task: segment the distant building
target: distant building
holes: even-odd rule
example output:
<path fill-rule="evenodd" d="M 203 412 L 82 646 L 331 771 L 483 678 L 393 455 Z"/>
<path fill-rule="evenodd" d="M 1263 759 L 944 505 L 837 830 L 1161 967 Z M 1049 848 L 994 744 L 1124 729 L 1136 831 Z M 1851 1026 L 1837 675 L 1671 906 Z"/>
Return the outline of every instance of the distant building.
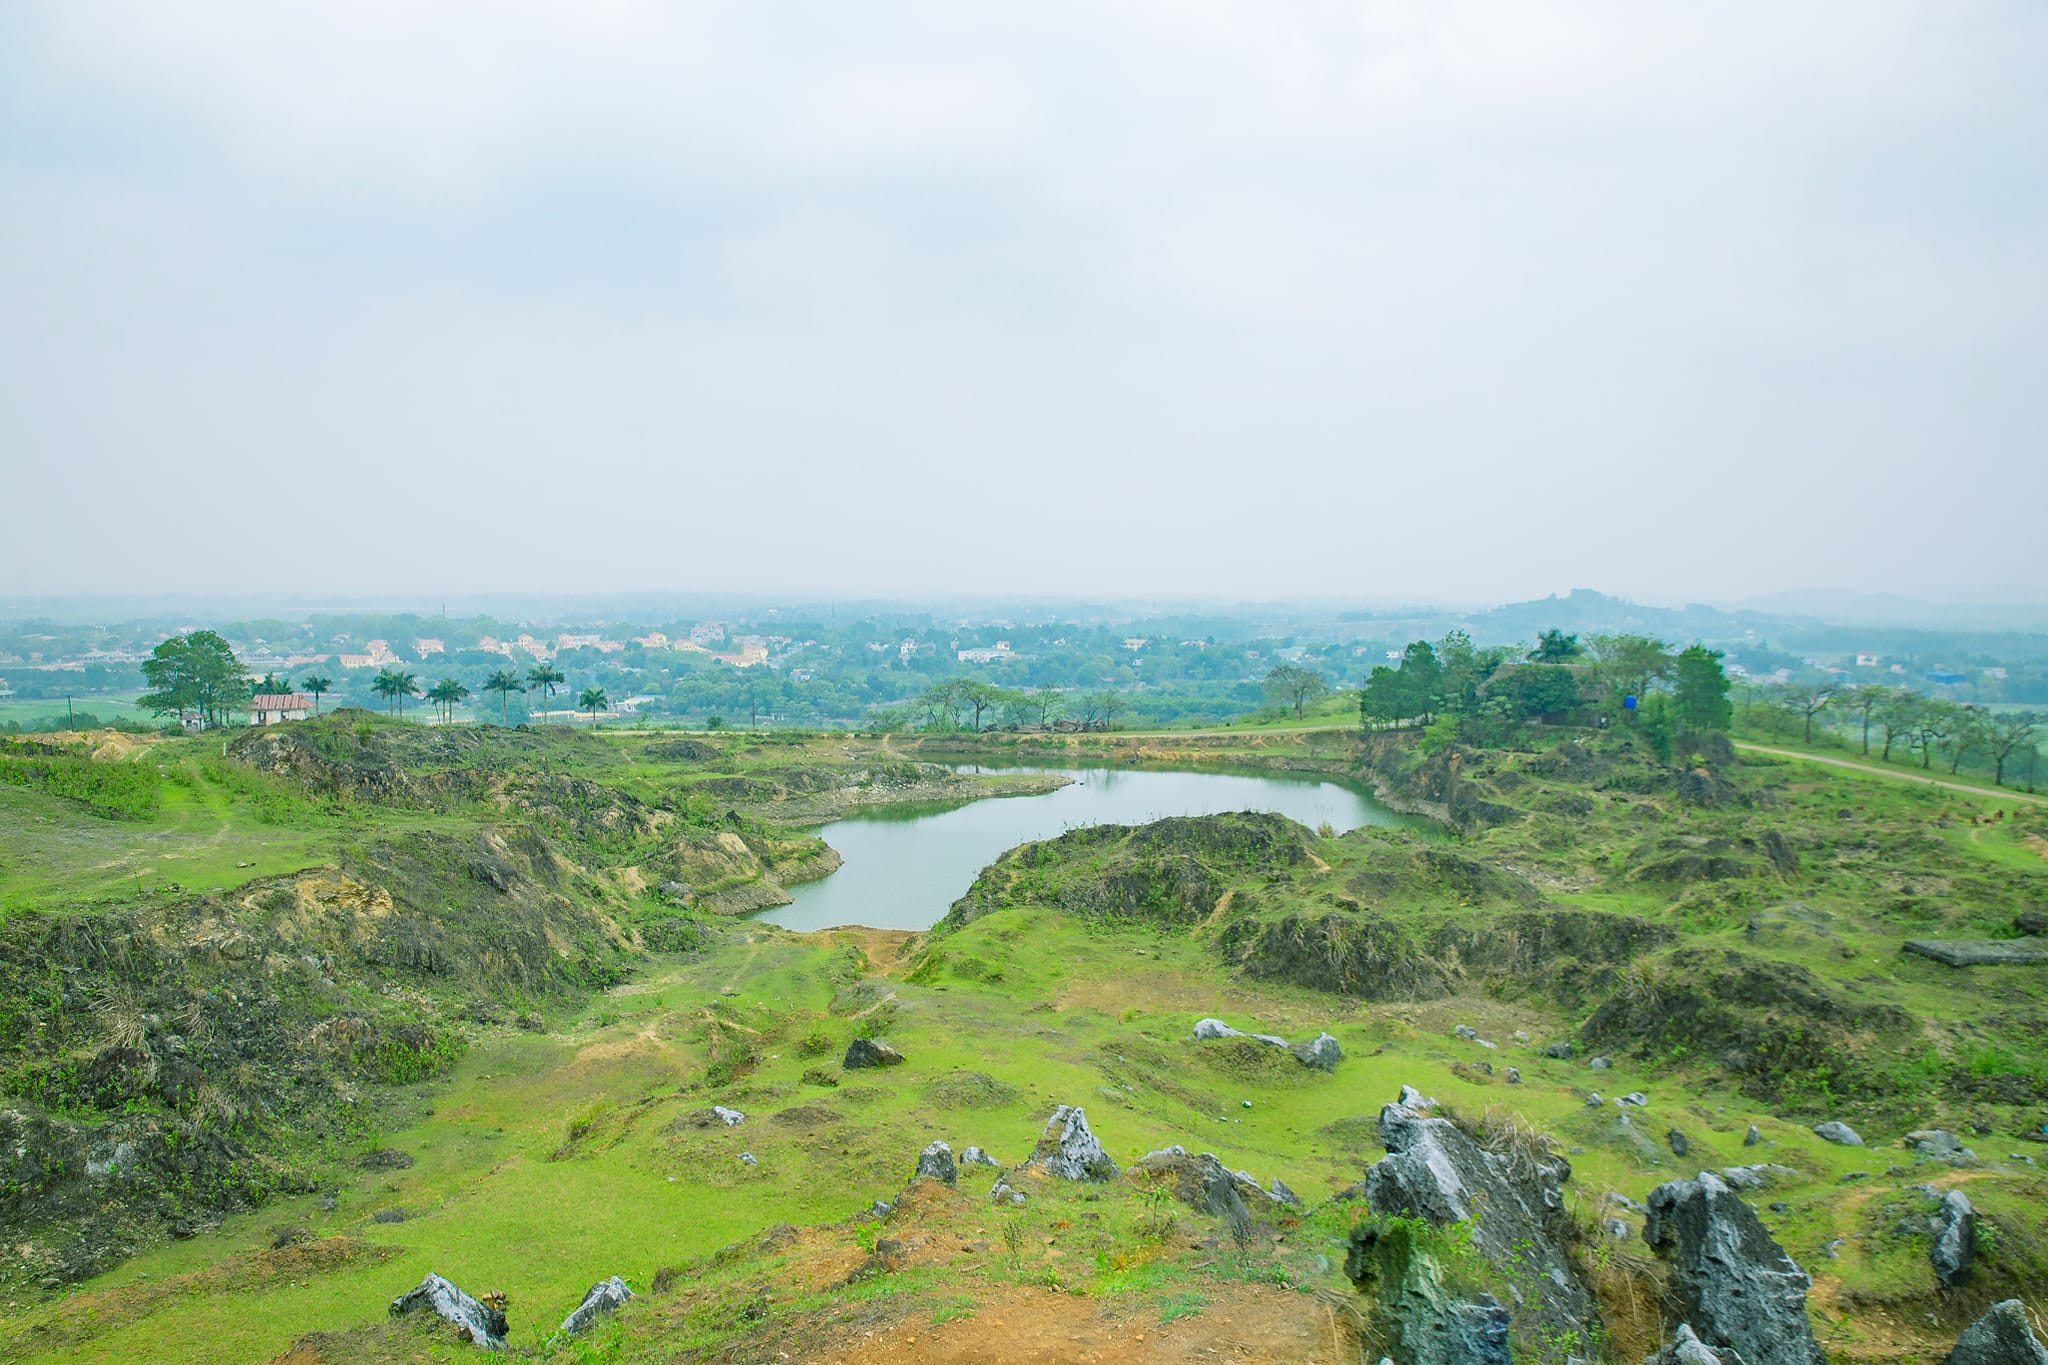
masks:
<path fill-rule="evenodd" d="M 423 638 L 414 641 L 414 652 L 419 658 L 445 653 L 445 645 L 443 640 L 436 638 Z"/>
<path fill-rule="evenodd" d="M 1983 670 L 1984 677 L 1996 680 L 2005 680 L 2008 676 L 2008 670 L 2004 667 L 1988 667 Z"/>
<path fill-rule="evenodd" d="M 15 695 L 13 690 L 4 679 L 0 679 L 0 700 L 12 699 Z"/>
<path fill-rule="evenodd" d="M 1131 637 L 1122 640 L 1122 647 L 1127 650 L 1135 652 L 1143 649 L 1149 642 L 1149 637 Z"/>
<path fill-rule="evenodd" d="M 370 655 L 344 653 L 337 656 L 341 667 L 352 670 L 375 666 L 378 661 Z"/>
<path fill-rule="evenodd" d="M 1928 681 L 1938 685 L 1956 685 L 1966 681 L 1966 675 L 1947 668 L 1930 669 L 1926 675 Z"/>
<path fill-rule="evenodd" d="M 993 664 L 1006 662 L 1014 657 L 1008 640 L 1000 640 L 991 648 L 973 648 L 957 651 L 957 659 L 963 663 Z"/>
<path fill-rule="evenodd" d="M 564 633 L 558 635 L 554 645 L 558 651 L 599 646 L 600 638 L 599 634 L 576 634 Z"/>
<path fill-rule="evenodd" d="M 646 649 L 667 649 L 669 645 L 669 639 L 665 633 L 654 631 L 633 639 L 634 643 Z"/>
<path fill-rule="evenodd" d="M 249 701 L 249 724 L 253 726 L 276 724 L 304 719 L 313 712 L 313 703 L 309 695 L 297 693 L 285 693 L 279 694 L 257 693 Z"/>
<path fill-rule="evenodd" d="M 1855 662 L 1858 667 L 1876 667 L 1879 663 L 1879 656 L 1872 653 L 1858 653 L 1855 657 Z"/>
<path fill-rule="evenodd" d="M 692 643 L 702 647 L 721 642 L 726 638 L 727 628 L 722 622 L 704 622 L 694 625 L 689 632 L 689 637 Z"/>

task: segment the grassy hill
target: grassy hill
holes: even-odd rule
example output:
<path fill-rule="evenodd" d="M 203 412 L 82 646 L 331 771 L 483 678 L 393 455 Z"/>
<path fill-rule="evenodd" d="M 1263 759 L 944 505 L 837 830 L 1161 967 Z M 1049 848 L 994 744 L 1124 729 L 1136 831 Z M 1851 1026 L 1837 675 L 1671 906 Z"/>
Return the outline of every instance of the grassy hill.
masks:
<path fill-rule="evenodd" d="M 853 804 L 985 791 L 867 742 L 435 731 L 346 716 L 235 741 L 80 742 L 71 757 L 157 771 L 157 807 L 114 816 L 54 783 L 0 786 L 0 971 L 5 977 L 9 1143 L 65 1159 L 15 1165 L 0 1208 L 14 1253 L 0 1270 L 0 1357 L 28 1360 L 458 1360 L 471 1348 L 383 1306 L 429 1271 L 508 1296 L 514 1354 L 548 1360 L 959 1359 L 1040 1340 L 1045 1358 L 1341 1358 L 1372 1345 L 1371 1302 L 1344 1277 L 1345 1239 L 1360 1210 L 1340 1198 L 1379 1156 L 1375 1115 L 1408 1083 L 1504 1144 L 1546 1141 L 1570 1157 L 1569 1206 L 1608 1321 L 1607 1358 L 1635 1362 L 1655 1346 L 1654 1285 L 1629 1205 L 1662 1180 L 1755 1160 L 1785 1168 L 1754 1201 L 1771 1232 L 1814 1277 L 1815 1333 L 1837 1359 L 1935 1359 L 1986 1302 L 2048 1284 L 2048 1184 L 2028 1157 L 2048 1076 L 2048 994 L 2039 968 L 1955 969 L 1899 951 L 1907 937 L 2012 937 L 2017 916 L 2048 906 L 2048 813 L 1708 746 L 1665 768 L 1616 737 L 1567 737 L 1530 752 L 1417 750 L 1340 735 L 1022 737 L 983 742 L 1003 760 L 1260 765 L 1343 773 L 1449 819 L 1447 832 L 1371 829 L 1336 837 L 1250 814 L 1076 831 L 1004 854 L 931 932 L 788 933 L 729 913 L 831 860 L 796 824 Z M 1017 1176 L 1025 1204 L 990 1203 L 991 1168 L 966 1167 L 957 1189 L 909 1184 L 920 1150 L 935 1138 L 1020 1163 L 1057 1104 L 1075 1104 L 1121 1166 L 1174 1143 L 1295 1191 L 1302 1208 L 1254 1200 L 1247 1230 L 1141 1176 L 1081 1187 Z M 1937 1287 L 1917 1186 L 1966 1186 L 1988 1229 L 1977 1276 L 1961 1291 Z M 619 1273 L 640 1296 L 590 1339 L 549 1337 L 591 1282 Z M 1202 1017 L 1298 1041 L 1329 1031 L 1345 1056 L 1327 1073 L 1257 1040 L 1192 1036 Z M 1936 1125 L 1962 1134 L 1981 1159 L 1962 1169 L 1915 1159 L 1902 1135 Z M 849 1043 L 883 1037 L 907 1059 L 890 1069 L 843 1069 Z M 1811 1128 L 1828 1117 L 1855 1123 L 1867 1147 L 1827 1144 Z"/>

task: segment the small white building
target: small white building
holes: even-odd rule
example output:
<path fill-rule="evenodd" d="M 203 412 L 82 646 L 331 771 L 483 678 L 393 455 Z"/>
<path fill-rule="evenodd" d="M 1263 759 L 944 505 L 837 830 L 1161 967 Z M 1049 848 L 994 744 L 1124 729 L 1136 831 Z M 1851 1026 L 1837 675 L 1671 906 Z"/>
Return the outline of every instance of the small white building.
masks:
<path fill-rule="evenodd" d="M 249 705 L 249 724 L 253 726 L 275 724 L 304 719 L 313 712 L 313 703 L 309 695 L 297 693 L 273 694 L 259 693 L 252 696 Z"/>
<path fill-rule="evenodd" d="M 1876 667 L 1879 663 L 1879 656 L 1873 653 L 1857 653 L 1855 662 L 1858 667 Z"/>

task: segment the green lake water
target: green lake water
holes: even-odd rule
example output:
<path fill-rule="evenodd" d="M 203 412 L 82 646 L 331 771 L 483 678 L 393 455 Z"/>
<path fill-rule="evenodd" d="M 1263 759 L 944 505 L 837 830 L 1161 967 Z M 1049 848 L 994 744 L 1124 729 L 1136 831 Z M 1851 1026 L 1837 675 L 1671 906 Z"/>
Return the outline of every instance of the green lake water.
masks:
<path fill-rule="evenodd" d="M 842 869 L 821 881 L 793 888 L 794 903 L 758 917 L 794 930 L 811 930 L 842 925 L 921 930 L 939 920 L 985 866 L 1016 844 L 1054 837 L 1070 829 L 1104 823 L 1139 824 L 1164 817 L 1251 811 L 1279 813 L 1312 829 L 1327 823 L 1340 832 L 1371 824 L 1413 824 L 1356 789 L 1326 781 L 1281 775 L 1120 769 L 961 769 L 965 771 L 1058 771 L 1075 778 L 1074 783 L 1049 794 L 986 799 L 946 810 L 879 811 L 825 825 L 817 831 L 845 859 Z"/>

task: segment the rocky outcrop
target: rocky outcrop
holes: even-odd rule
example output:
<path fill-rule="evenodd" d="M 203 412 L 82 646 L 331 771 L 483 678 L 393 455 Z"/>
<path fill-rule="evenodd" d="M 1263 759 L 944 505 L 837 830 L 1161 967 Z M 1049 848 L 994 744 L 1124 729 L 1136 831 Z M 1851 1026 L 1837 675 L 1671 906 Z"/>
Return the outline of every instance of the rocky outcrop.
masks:
<path fill-rule="evenodd" d="M 1933 1221 L 1933 1241 L 1930 1258 L 1938 1279 L 1944 1287 L 1953 1288 L 1969 1278 L 1977 1247 L 1974 1209 L 1962 1191 L 1950 1189 L 1937 1193 L 1938 1206 Z"/>
<path fill-rule="evenodd" d="M 849 1044 L 842 1062 L 842 1067 L 847 1070 L 875 1067 L 889 1067 L 899 1065 L 905 1060 L 902 1054 L 884 1040 L 876 1039 L 856 1038 Z"/>
<path fill-rule="evenodd" d="M 1302 1065 L 1325 1072 L 1333 1071 L 1343 1055 L 1338 1039 L 1326 1032 L 1319 1032 L 1313 1040 L 1291 1044 L 1282 1036 L 1241 1031 L 1218 1019 L 1205 1017 L 1194 1025 L 1193 1036 L 1198 1042 L 1234 1038 L 1249 1038 L 1287 1051 Z"/>
<path fill-rule="evenodd" d="M 1360 1225 L 1349 1234 L 1345 1272 L 1359 1288 L 1375 1297 L 1374 1324 L 1379 1336 L 1403 1365 L 1510 1365 L 1512 1317 L 1508 1308 L 1487 1292 L 1464 1296 L 1449 1289 L 1442 1263 L 1417 1243 L 1410 1228 L 1397 1223 Z"/>
<path fill-rule="evenodd" d="M 1690 1324 L 1702 1342 L 1718 1350 L 1734 1349 L 1745 1365 L 1825 1365 L 1812 1336 L 1805 1306 L 1810 1279 L 1776 1244 L 1749 1206 L 1712 1172 L 1701 1172 L 1696 1178 L 1660 1185 L 1650 1194 L 1643 1238 L 1671 1267 L 1670 1286 L 1681 1319 Z"/>
<path fill-rule="evenodd" d="M 1940 1365 L 2048 1365 L 2048 1350 L 2033 1333 L 2020 1299 L 2009 1299 L 1995 1305 L 1966 1329 Z"/>
<path fill-rule="evenodd" d="M 1389 1153 L 1369 1169 L 1365 1183 L 1366 1205 L 1376 1213 L 1420 1218 L 1439 1226 L 1469 1222 L 1473 1245 L 1498 1266 L 1511 1270 L 1512 1309 L 1517 1324 L 1549 1336 L 1568 1335 L 1585 1349 L 1585 1331 L 1595 1307 L 1574 1273 L 1564 1250 L 1576 1236 L 1564 1204 L 1562 1188 L 1571 1171 L 1562 1157 L 1490 1151 L 1449 1120 L 1421 1114 L 1418 1095 L 1404 1088 L 1402 1101 L 1382 1108 L 1378 1132 Z"/>
<path fill-rule="evenodd" d="M 1865 1144 L 1858 1133 L 1846 1124 L 1838 1121 L 1828 1121 L 1814 1126 L 1813 1132 L 1827 1142 L 1838 1145 L 1860 1147 Z"/>
<path fill-rule="evenodd" d="M 1154 1188 L 1167 1187 L 1178 1201 L 1192 1209 L 1229 1221 L 1250 1217 L 1237 1176 L 1209 1152 L 1191 1155 L 1179 1146 L 1149 1153 L 1131 1168 L 1129 1178 Z"/>
<path fill-rule="evenodd" d="M 937 1139 L 927 1145 L 920 1153 L 912 1180 L 931 1180 L 949 1186 L 957 1185 L 958 1169 L 948 1143 Z"/>
<path fill-rule="evenodd" d="M 1117 1165 L 1105 1152 L 1088 1127 L 1082 1107 L 1059 1105 L 1053 1113 L 1025 1167 L 1056 1178 L 1077 1181 L 1099 1182 L 1115 1179 L 1119 1172 Z"/>
<path fill-rule="evenodd" d="M 1908 940 L 1903 944 L 1903 951 L 1926 957 L 1952 967 L 2011 965 L 2034 965 L 2048 963 L 2048 938 L 2029 938 L 2009 940 Z"/>
<path fill-rule="evenodd" d="M 601 1318 L 615 1311 L 634 1296 L 632 1292 L 621 1278 L 615 1275 L 593 1285 L 586 1294 L 579 1306 L 564 1319 L 559 1330 L 565 1335 L 577 1335 L 587 1330 Z"/>
<path fill-rule="evenodd" d="M 998 1168 L 1001 1164 L 978 1146 L 969 1146 L 959 1155 L 958 1164 L 962 1166 L 979 1165 Z"/>
<path fill-rule="evenodd" d="M 504 1350 L 508 1324 L 502 1306 L 492 1306 L 473 1298 L 439 1275 L 429 1272 L 416 1288 L 394 1299 L 389 1306 L 390 1315 L 396 1317 L 427 1310 L 452 1324 L 463 1339 L 487 1350 Z"/>

